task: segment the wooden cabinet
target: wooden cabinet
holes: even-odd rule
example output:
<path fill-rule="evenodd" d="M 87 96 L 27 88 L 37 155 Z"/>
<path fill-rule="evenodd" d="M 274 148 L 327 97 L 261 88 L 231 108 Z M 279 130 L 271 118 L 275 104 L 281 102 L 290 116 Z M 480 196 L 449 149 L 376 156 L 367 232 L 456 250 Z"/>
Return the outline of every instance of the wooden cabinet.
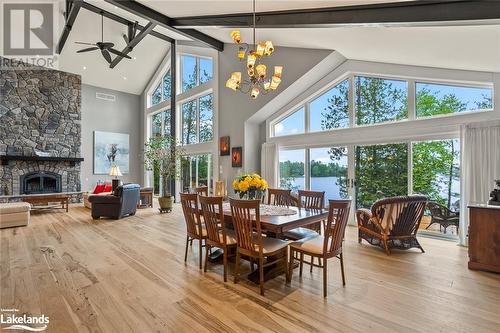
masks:
<path fill-rule="evenodd" d="M 490 271 L 500 273 L 500 206 L 495 206 L 478 204 L 469 206 L 470 217 L 469 222 L 469 261 L 468 265 L 469 269 Z"/>

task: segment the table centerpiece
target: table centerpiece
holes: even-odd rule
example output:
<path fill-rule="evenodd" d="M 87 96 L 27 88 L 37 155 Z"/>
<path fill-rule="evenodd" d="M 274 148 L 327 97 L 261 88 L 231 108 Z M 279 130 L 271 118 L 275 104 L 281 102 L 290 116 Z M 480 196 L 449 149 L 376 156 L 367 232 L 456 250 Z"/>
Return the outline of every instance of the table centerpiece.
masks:
<path fill-rule="evenodd" d="M 244 174 L 238 177 L 233 181 L 232 185 L 235 193 L 239 195 L 240 199 L 246 198 L 250 200 L 253 199 L 261 199 L 265 191 L 268 187 L 268 182 L 259 175 L 254 173 L 255 174 Z"/>

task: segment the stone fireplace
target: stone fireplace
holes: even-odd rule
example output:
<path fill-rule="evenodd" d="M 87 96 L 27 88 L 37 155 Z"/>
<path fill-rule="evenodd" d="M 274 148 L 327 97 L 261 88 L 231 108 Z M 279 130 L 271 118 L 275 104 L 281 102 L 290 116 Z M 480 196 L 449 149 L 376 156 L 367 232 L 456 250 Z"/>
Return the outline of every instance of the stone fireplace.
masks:
<path fill-rule="evenodd" d="M 0 156 L 2 164 L 0 168 L 0 196 L 13 196 L 27 194 L 61 192 L 79 192 L 81 188 L 80 174 L 81 134 L 81 77 L 74 74 L 24 65 L 14 70 L 0 70 L 0 145 Z"/>

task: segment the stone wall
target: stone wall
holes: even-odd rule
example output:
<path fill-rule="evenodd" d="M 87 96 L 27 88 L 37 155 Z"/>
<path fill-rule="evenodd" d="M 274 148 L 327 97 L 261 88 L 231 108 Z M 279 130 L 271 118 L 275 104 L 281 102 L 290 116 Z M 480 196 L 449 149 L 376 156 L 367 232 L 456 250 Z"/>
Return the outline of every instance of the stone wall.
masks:
<path fill-rule="evenodd" d="M 81 76 L 58 71 L 33 67 L 25 67 L 17 70 L 0 70 L 0 154 L 31 156 L 36 156 L 40 152 L 59 157 L 80 157 L 81 153 Z M 64 191 L 79 191 L 81 186 L 79 164 L 72 165 L 67 162 L 45 162 L 9 161 L 7 166 L 0 166 L 0 176 L 1 182 L 0 195 L 19 195 L 19 177 L 28 172 L 39 171 L 51 171 L 63 175 L 62 184 Z"/>

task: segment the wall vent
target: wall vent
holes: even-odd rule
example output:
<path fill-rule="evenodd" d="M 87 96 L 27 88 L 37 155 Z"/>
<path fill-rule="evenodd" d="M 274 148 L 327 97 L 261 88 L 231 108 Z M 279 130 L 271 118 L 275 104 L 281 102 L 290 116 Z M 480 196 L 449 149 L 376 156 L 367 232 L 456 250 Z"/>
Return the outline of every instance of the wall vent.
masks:
<path fill-rule="evenodd" d="M 114 95 L 98 92 L 96 92 L 96 99 L 100 99 L 112 102 L 115 102 L 116 100 L 116 96 Z"/>

